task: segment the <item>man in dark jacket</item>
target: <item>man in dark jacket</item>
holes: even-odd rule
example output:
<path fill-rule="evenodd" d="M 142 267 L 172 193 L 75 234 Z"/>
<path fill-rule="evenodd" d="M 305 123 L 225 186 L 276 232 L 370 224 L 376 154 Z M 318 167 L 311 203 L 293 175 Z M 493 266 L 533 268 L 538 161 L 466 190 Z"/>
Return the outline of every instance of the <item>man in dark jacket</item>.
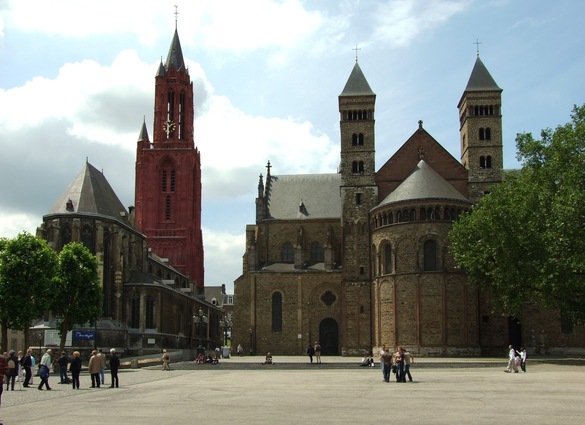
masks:
<path fill-rule="evenodd" d="M 18 374 L 18 359 L 14 350 L 11 350 L 7 359 L 8 367 L 9 367 L 9 371 L 7 375 L 6 387 L 6 391 L 10 390 L 14 391 L 15 382 Z"/>
<path fill-rule="evenodd" d="M 29 348 L 26 353 L 26 354 L 21 360 L 21 365 L 24 369 L 25 373 L 25 380 L 23 386 L 24 387 L 28 387 L 32 377 L 32 350 L 33 349 Z"/>
<path fill-rule="evenodd" d="M 118 374 L 119 367 L 120 365 L 120 361 L 116 354 L 116 352 L 114 348 L 113 347 L 110 351 L 111 355 L 110 360 L 109 366 L 110 364 L 111 382 L 111 388 L 114 388 L 114 385 L 117 389 L 119 387 Z"/>
<path fill-rule="evenodd" d="M 65 384 L 69 383 L 69 379 L 67 376 L 67 368 L 69 361 L 66 351 L 62 351 L 60 357 L 57 361 L 59 366 L 60 378 L 60 382 L 61 384 Z"/>

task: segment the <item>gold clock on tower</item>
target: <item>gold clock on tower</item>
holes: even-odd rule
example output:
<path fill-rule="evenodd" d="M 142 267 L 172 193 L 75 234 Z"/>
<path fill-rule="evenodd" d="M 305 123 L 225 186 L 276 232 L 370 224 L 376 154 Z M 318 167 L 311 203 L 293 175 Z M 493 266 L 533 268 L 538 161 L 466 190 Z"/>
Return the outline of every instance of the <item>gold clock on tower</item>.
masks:
<path fill-rule="evenodd" d="M 163 129 L 166 133 L 170 133 L 174 131 L 176 127 L 175 123 L 171 120 L 167 120 L 163 125 Z"/>

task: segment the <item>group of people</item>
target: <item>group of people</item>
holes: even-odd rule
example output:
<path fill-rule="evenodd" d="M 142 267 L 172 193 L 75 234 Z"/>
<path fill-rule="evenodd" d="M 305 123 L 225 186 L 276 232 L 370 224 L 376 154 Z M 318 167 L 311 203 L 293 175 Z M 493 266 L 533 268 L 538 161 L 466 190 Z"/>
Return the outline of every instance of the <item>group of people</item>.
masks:
<path fill-rule="evenodd" d="M 392 372 L 395 376 L 396 382 L 406 382 L 406 376 L 411 383 L 413 380 L 410 371 L 410 367 L 414 362 L 414 356 L 409 351 L 402 347 L 398 347 L 396 351 L 393 351 L 387 348 L 386 345 L 382 345 L 380 352 L 380 359 L 382 367 L 383 379 L 386 382 L 390 382 L 390 376 Z"/>
<path fill-rule="evenodd" d="M 79 351 L 73 351 L 71 359 L 66 351 L 62 351 L 59 358 L 54 358 L 53 351 L 50 347 L 45 352 L 38 363 L 38 376 L 40 380 L 37 390 L 53 390 L 48 382 L 53 369 L 59 370 L 59 384 L 71 384 L 73 389 L 79 389 L 79 378 L 82 368 L 81 356 Z M 1 357 L 6 360 L 8 367 L 6 374 L 6 390 L 14 390 L 16 380 L 24 379 L 22 388 L 29 388 L 33 381 L 33 370 L 36 364 L 33 348 L 29 348 L 24 354 L 21 350 L 17 355 L 13 349 Z M 99 387 L 105 383 L 105 371 L 107 363 L 106 355 L 100 349 L 92 351 L 88 366 L 88 370 L 92 379 L 92 387 Z M 111 348 L 110 353 L 109 365 L 111 377 L 111 387 L 119 387 L 118 374 L 120 362 L 115 349 Z M 69 371 L 71 378 L 67 375 Z"/>
<path fill-rule="evenodd" d="M 211 364 L 219 364 L 220 358 L 220 357 L 217 353 L 213 356 L 210 354 L 205 355 L 203 354 L 198 354 L 194 362 L 197 364 L 206 364 L 204 363 Z"/>
<path fill-rule="evenodd" d="M 321 364 L 321 347 L 318 341 L 315 341 L 314 346 L 310 344 L 308 345 L 306 354 L 309 356 L 310 362 L 311 363 L 313 363 L 313 356 L 315 356 L 315 360 L 317 364 Z"/>
<path fill-rule="evenodd" d="M 519 365 L 524 373 L 526 372 L 526 361 L 527 355 L 525 347 L 520 347 L 520 350 L 516 350 L 513 345 L 509 345 L 508 350 L 508 363 L 507 367 L 505 371 L 507 373 L 518 373 L 518 367 Z"/>

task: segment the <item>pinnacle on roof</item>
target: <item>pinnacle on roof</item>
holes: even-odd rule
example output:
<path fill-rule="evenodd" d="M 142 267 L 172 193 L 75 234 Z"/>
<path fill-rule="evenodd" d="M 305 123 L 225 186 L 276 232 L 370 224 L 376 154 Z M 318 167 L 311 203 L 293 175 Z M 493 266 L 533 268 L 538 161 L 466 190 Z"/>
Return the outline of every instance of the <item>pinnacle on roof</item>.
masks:
<path fill-rule="evenodd" d="M 166 61 L 164 66 L 166 71 L 168 71 L 172 65 L 177 71 L 185 68 L 185 64 L 184 61 L 181 47 L 177 30 L 175 29 L 174 35 L 169 50 Z"/>
<path fill-rule="evenodd" d="M 356 62 L 347 82 L 340 96 L 349 96 L 370 95 L 374 95 L 359 65 L 356 60 Z"/>
<path fill-rule="evenodd" d="M 501 90 L 498 86 L 481 60 L 478 55 L 473 69 L 466 88 L 465 91 L 488 91 L 492 90 L 501 91 Z"/>
<path fill-rule="evenodd" d="M 147 131 L 147 129 L 145 120 L 144 120 L 138 139 L 138 141 L 149 141 L 148 129 Z"/>

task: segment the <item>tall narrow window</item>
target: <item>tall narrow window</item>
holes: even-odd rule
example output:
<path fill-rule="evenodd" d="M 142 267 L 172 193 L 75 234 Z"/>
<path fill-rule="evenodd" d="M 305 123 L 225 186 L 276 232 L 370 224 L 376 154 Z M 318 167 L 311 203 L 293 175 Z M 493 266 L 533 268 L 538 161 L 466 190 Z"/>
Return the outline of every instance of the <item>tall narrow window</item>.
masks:
<path fill-rule="evenodd" d="M 479 140 L 484 140 L 485 138 L 485 132 L 484 128 L 480 128 L 479 131 Z"/>
<path fill-rule="evenodd" d="M 288 243 L 283 244 L 282 248 L 281 257 L 283 262 L 293 262 L 294 258 L 293 253 L 293 249 L 292 244 L 287 242 Z"/>
<path fill-rule="evenodd" d="M 486 168 L 486 160 L 484 156 L 480 156 L 480 168 Z"/>
<path fill-rule="evenodd" d="M 177 128 L 178 134 L 178 139 L 183 139 L 184 137 L 185 115 L 185 93 L 181 91 L 180 95 L 178 117 L 178 124 Z"/>
<path fill-rule="evenodd" d="M 90 226 L 86 225 L 82 227 L 81 232 L 81 243 L 93 254 L 95 254 L 94 232 L 92 228 Z"/>
<path fill-rule="evenodd" d="M 317 242 L 313 242 L 311 245 L 311 253 L 310 255 L 311 261 L 323 261 L 323 251 L 320 244 Z"/>
<path fill-rule="evenodd" d="M 170 220 L 171 218 L 171 199 L 169 195 L 167 195 L 165 199 L 165 220 Z"/>
<path fill-rule="evenodd" d="M 282 294 L 279 292 L 274 292 L 272 295 L 272 332 L 278 332 L 282 331 Z"/>
<path fill-rule="evenodd" d="M 171 173 L 170 190 L 171 192 L 175 192 L 176 175 L 175 170 L 172 170 Z"/>
<path fill-rule="evenodd" d="M 427 240 L 424 244 L 424 271 L 437 271 L 437 251 L 436 242 L 433 240 Z"/>
<path fill-rule="evenodd" d="M 488 168 L 492 168 L 492 160 L 491 156 L 488 155 L 486 158 L 486 160 L 485 167 Z"/>
<path fill-rule="evenodd" d="M 360 173 L 364 173 L 364 163 L 363 161 L 359 161 L 358 166 L 358 172 Z"/>
<path fill-rule="evenodd" d="M 139 328 L 140 318 L 140 299 L 138 295 L 134 294 L 131 301 L 131 320 L 130 327 L 133 328 Z"/>
<path fill-rule="evenodd" d="M 167 190 L 167 172 L 168 171 L 164 170 L 162 172 L 162 192 L 166 192 Z"/>
<path fill-rule="evenodd" d="M 352 164 L 352 173 L 357 173 L 358 171 L 358 165 L 357 161 L 353 161 Z"/>
<path fill-rule="evenodd" d="M 363 133 L 360 133 L 358 136 L 357 140 L 357 144 L 359 145 L 363 145 L 364 143 L 364 137 Z"/>
<path fill-rule="evenodd" d="M 392 270 L 392 266 L 391 261 L 392 263 L 392 257 L 391 246 L 387 243 L 384 247 L 384 274 L 390 274 Z"/>
<path fill-rule="evenodd" d="M 491 140 L 491 130 L 489 127 L 485 129 L 485 140 Z"/>
<path fill-rule="evenodd" d="M 358 144 L 358 138 L 357 134 L 353 133 L 355 134 L 352 134 L 352 145 L 355 146 Z"/>
<path fill-rule="evenodd" d="M 362 194 L 360 193 L 356 193 L 355 195 L 355 199 L 356 205 L 360 205 L 362 202 Z"/>
<path fill-rule="evenodd" d="M 155 329 L 154 316 L 155 304 L 152 296 L 148 296 L 146 300 L 146 308 L 145 327 L 149 329 Z"/>
<path fill-rule="evenodd" d="M 71 227 L 69 224 L 65 224 L 62 228 L 61 237 L 62 245 L 64 246 L 72 241 L 72 234 Z"/>

